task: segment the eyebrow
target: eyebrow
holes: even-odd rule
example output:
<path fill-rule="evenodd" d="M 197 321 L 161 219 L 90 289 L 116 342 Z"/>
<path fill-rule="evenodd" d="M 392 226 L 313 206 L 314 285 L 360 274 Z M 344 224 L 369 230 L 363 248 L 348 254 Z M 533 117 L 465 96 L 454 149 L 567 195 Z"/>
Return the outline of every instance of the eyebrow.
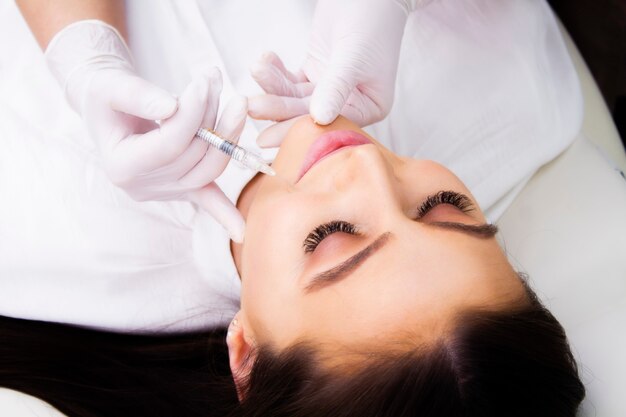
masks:
<path fill-rule="evenodd" d="M 310 282 L 305 288 L 305 292 L 308 293 L 316 291 L 324 287 L 337 282 L 346 277 L 366 260 L 383 247 L 388 241 L 391 235 L 390 231 L 381 235 L 370 244 L 360 251 L 338 265 L 330 269 L 316 275 L 312 278 Z"/>
<path fill-rule="evenodd" d="M 478 225 L 471 225 L 462 223 L 452 222 L 428 222 L 430 223 L 423 223 L 428 226 L 432 226 L 443 229 L 458 231 L 474 237 L 482 238 L 483 239 L 490 238 L 496 235 L 498 231 L 498 227 L 496 225 L 487 223 Z"/>
<path fill-rule="evenodd" d="M 384 246 L 392 235 L 389 231 L 381 235 L 373 242 L 357 253 L 333 268 L 320 273 L 314 276 L 305 288 L 305 293 L 310 293 L 335 283 L 345 278 L 366 260 Z M 453 222 L 431 222 L 426 225 L 448 230 L 457 231 L 473 237 L 484 239 L 493 237 L 498 231 L 497 226 L 492 224 L 468 225 L 468 224 Z"/>

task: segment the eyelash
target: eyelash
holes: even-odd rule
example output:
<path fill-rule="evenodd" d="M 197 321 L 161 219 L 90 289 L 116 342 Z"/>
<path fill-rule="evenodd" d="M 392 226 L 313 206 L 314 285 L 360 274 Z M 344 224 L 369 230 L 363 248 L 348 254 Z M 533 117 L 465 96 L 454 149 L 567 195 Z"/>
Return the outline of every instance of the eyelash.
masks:
<path fill-rule="evenodd" d="M 470 199 L 463 194 L 452 191 L 439 191 L 438 193 L 428 196 L 418 209 L 417 218 L 419 219 L 426 215 L 431 210 L 435 207 L 441 204 L 449 204 L 454 206 L 465 213 L 473 210 L 473 206 Z"/>
<path fill-rule="evenodd" d="M 336 220 L 317 226 L 307 237 L 303 243 L 304 253 L 312 253 L 323 240 L 328 236 L 334 233 L 339 232 L 347 233 L 353 235 L 359 235 L 357 227 L 353 224 L 342 220 Z M 454 206 L 463 212 L 468 212 L 474 209 L 470 199 L 463 194 L 452 191 L 440 191 L 441 192 L 428 196 L 418 209 L 417 220 L 426 215 L 432 209 L 441 204 L 449 204 Z"/>
<path fill-rule="evenodd" d="M 308 235 L 303 244 L 305 253 L 310 253 L 314 251 L 321 242 L 324 239 L 331 234 L 338 232 L 348 233 L 349 234 L 354 235 L 358 234 L 358 230 L 354 224 L 344 221 L 335 220 L 318 226 Z"/>

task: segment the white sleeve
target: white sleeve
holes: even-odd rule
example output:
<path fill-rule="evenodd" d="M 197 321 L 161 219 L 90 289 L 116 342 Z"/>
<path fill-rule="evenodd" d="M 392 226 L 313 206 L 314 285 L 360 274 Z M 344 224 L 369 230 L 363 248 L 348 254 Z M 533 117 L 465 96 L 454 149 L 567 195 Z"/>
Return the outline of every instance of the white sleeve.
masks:
<path fill-rule="evenodd" d="M 367 129 L 379 140 L 401 155 L 437 161 L 452 170 L 468 187 L 483 209 L 489 208 L 523 182 L 540 167 L 562 152 L 576 137 L 582 122 L 582 97 L 577 75 L 559 31 L 556 19 L 545 0 L 436 0 L 409 16 L 402 45 L 396 86 L 394 106 L 386 119 Z"/>
<path fill-rule="evenodd" d="M 431 0 L 395 0 L 407 13 L 407 14 L 412 12 L 422 7 L 433 1 Z"/>

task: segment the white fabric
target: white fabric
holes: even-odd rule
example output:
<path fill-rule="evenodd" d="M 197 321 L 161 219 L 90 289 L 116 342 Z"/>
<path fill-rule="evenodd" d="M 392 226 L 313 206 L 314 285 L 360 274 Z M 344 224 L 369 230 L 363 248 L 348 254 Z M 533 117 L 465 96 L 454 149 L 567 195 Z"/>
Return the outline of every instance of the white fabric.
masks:
<path fill-rule="evenodd" d="M 582 101 L 577 77 L 552 14 L 544 1 L 439 0 L 432 2 L 410 16 L 401 53 L 394 106 L 388 118 L 372 128 L 373 136 L 387 141 L 391 148 L 401 154 L 436 160 L 451 169 L 465 182 L 484 209 L 489 209 L 504 195 L 567 147 L 581 127 Z M 491 220 L 496 220 L 507 206 L 500 204 L 487 214 Z"/>
<path fill-rule="evenodd" d="M 180 330 L 224 324 L 237 309 L 239 284 L 228 247 L 227 234 L 212 219 L 185 203 L 165 202 L 135 203 L 109 183 L 97 163 L 84 126 L 63 101 L 61 92 L 43 64 L 42 55 L 12 2 L 0 5 L 0 25 L 13 41 L 0 43 L 0 134 L 3 146 L 0 156 L 0 314 L 26 318 L 52 320 L 127 331 Z M 436 159 L 448 165 L 470 186 L 484 209 L 494 204 L 567 146 L 580 126 L 580 97 L 574 73 L 549 10 L 543 1 L 511 0 L 439 0 L 411 15 L 402 48 L 395 103 L 388 119 L 368 129 L 385 144 L 400 154 Z M 274 49 L 290 68 L 297 68 L 303 58 L 314 2 L 273 1 L 183 2 L 129 1 L 130 44 L 140 74 L 178 94 L 193 74 L 208 65 L 218 65 L 224 74 L 224 102 L 232 92 L 259 94 L 247 70 L 264 50 Z M 249 172 L 231 163 L 218 182 L 233 201 L 250 176 Z M 251 149 L 262 123 L 249 121 L 239 142 Z"/>
<path fill-rule="evenodd" d="M 409 13 L 416 10 L 421 7 L 423 7 L 430 2 L 435 0 L 397 0 L 395 1 L 401 4 L 404 9 Z"/>

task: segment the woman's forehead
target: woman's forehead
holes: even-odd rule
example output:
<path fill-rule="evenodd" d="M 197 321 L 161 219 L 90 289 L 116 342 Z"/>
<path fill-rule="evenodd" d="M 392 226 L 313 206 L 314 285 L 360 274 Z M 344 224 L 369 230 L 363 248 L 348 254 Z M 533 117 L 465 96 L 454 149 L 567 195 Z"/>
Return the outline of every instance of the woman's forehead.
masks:
<path fill-rule="evenodd" d="M 478 253 L 470 250 L 461 253 L 461 244 L 451 248 L 438 248 L 431 244 L 424 245 L 408 244 L 410 236 L 390 240 L 386 246 L 344 280 L 307 294 L 301 286 L 294 292 L 293 302 L 299 304 L 295 309 L 286 308 L 282 310 L 281 319 L 274 323 L 267 315 L 264 326 L 279 347 L 285 347 L 300 339 L 325 341 L 331 344 L 352 343 L 359 340 L 365 342 L 374 337 L 394 337 L 403 334 L 426 341 L 438 338 L 460 310 L 479 308 L 495 308 L 496 302 L 503 304 L 518 299 L 523 290 L 517 277 L 503 255 L 494 239 L 482 245 L 492 246 L 490 250 L 483 247 Z"/>

